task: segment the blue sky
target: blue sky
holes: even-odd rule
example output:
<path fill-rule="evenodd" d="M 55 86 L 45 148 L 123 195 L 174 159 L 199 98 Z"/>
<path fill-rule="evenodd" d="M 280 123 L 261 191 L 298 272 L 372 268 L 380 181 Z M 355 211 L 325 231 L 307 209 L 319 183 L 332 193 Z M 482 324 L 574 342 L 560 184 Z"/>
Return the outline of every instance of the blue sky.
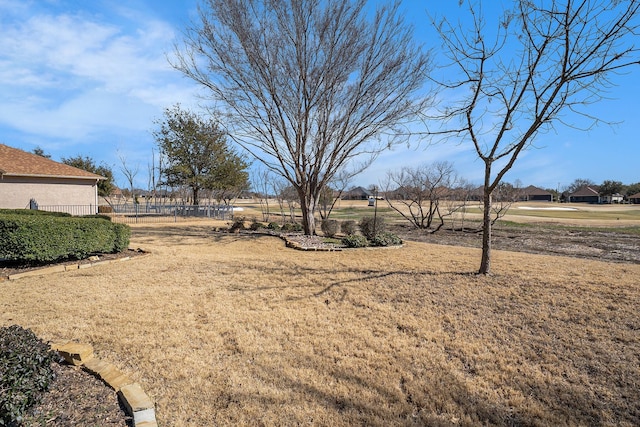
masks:
<path fill-rule="evenodd" d="M 39 146 L 55 160 L 80 154 L 113 167 L 118 185 L 126 187 L 126 181 L 120 171 L 120 157 L 125 158 L 129 167 L 138 167 L 137 186 L 146 188 L 151 151 L 156 145 L 151 133 L 155 119 L 161 118 L 163 109 L 179 102 L 187 108 L 197 108 L 199 88 L 170 67 L 166 58 L 185 25 L 195 16 L 196 0 L 132 0 L 125 2 L 113 0 L 0 0 L 0 94 L 0 143 L 30 151 Z M 636 136 L 637 112 L 640 101 L 640 69 L 632 74 L 614 77 L 618 86 L 607 94 L 608 99 L 592 106 L 588 113 L 619 124 L 614 126 L 601 126 L 587 132 L 558 127 L 557 132 L 543 135 L 536 141 L 536 148 L 523 153 L 505 179 L 548 188 L 562 188 L 577 178 L 588 178 L 598 183 L 608 179 L 621 181 L 628 184 L 640 181 L 640 169 L 637 165 L 640 152 Z M 405 144 L 382 154 L 370 168 L 354 180 L 353 185 L 379 184 L 388 170 L 445 160 L 452 162 L 460 175 L 475 183 L 481 183 L 483 165 L 468 145 L 451 143 L 430 145 L 425 142 L 408 148 Z M 455 1 L 412 0 L 403 2 L 402 7 L 417 28 L 416 37 L 427 46 L 438 46 L 428 26 L 427 11 L 436 14 L 456 14 Z"/>

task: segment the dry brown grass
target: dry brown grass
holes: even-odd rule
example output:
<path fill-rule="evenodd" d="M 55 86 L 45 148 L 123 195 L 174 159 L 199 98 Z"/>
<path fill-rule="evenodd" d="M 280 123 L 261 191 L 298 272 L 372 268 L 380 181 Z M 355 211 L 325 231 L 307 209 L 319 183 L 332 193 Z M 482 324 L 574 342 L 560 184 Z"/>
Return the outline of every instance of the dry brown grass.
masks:
<path fill-rule="evenodd" d="M 495 251 L 492 277 L 474 275 L 480 253 L 474 249 L 411 243 L 400 249 L 362 250 L 328 253 L 311 253 L 288 250 L 278 238 L 216 235 L 208 224 L 134 227 L 132 245 L 153 251 L 152 256 L 120 264 L 10 282 L 0 282 L 0 325 L 19 324 L 52 341 L 71 339 L 93 344 L 98 356 L 131 373 L 157 402 L 158 421 L 165 426 L 248 425 L 520 425 L 640 425 L 640 322 L 638 318 L 640 265 L 611 264 L 575 259 Z"/>

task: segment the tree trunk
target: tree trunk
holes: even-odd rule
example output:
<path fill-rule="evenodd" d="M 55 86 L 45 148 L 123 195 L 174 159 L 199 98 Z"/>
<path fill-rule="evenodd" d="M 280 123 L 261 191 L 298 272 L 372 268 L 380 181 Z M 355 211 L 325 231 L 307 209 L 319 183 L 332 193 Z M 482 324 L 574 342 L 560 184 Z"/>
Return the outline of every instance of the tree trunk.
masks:
<path fill-rule="evenodd" d="M 301 205 L 303 230 L 305 235 L 315 235 L 315 205 L 312 197 L 311 200 L 301 200 Z"/>
<path fill-rule="evenodd" d="M 482 252 L 481 263 L 479 271 L 479 274 L 489 274 L 491 265 L 491 216 L 492 196 L 492 192 L 489 188 L 489 186 L 485 184 L 483 199 L 483 223 L 482 246 Z"/>
<path fill-rule="evenodd" d="M 315 215 L 315 211 L 319 203 L 320 194 L 313 194 L 313 191 L 306 189 L 303 186 L 296 188 L 299 197 L 302 215 L 302 222 L 304 234 L 309 236 L 316 235 Z"/>
<path fill-rule="evenodd" d="M 199 205 L 199 192 L 197 187 L 192 187 L 193 197 L 193 205 Z"/>

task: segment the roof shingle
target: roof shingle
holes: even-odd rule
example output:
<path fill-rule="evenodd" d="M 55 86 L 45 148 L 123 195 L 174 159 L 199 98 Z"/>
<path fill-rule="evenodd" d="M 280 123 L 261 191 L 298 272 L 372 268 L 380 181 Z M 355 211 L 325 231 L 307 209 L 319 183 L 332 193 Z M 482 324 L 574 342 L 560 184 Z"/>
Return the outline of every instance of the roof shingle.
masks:
<path fill-rule="evenodd" d="M 51 177 L 64 178 L 89 179 L 105 179 L 99 175 L 61 163 L 57 162 L 35 154 L 29 153 L 19 149 L 0 144 L 0 175 L 13 176 Z"/>

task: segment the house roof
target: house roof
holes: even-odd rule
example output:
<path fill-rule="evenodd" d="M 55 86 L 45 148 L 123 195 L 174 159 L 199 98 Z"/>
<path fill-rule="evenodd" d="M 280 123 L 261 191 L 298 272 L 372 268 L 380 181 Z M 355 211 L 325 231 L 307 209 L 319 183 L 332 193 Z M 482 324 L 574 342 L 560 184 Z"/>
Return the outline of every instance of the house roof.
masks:
<path fill-rule="evenodd" d="M 59 178 L 92 179 L 90 180 L 105 179 L 102 176 L 77 168 L 51 160 L 47 158 L 2 144 L 0 144 L 0 176 L 46 177 L 51 178 Z"/>
<path fill-rule="evenodd" d="M 598 188 L 594 186 L 583 186 L 575 192 L 571 194 L 571 197 L 582 197 L 595 196 L 599 196 Z"/>
<path fill-rule="evenodd" d="M 640 192 L 635 194 L 634 194 L 630 196 L 627 197 L 630 199 L 640 199 Z"/>
<path fill-rule="evenodd" d="M 540 188 L 530 185 L 522 190 L 522 193 L 529 196 L 550 196 L 553 194 L 549 192 Z"/>

